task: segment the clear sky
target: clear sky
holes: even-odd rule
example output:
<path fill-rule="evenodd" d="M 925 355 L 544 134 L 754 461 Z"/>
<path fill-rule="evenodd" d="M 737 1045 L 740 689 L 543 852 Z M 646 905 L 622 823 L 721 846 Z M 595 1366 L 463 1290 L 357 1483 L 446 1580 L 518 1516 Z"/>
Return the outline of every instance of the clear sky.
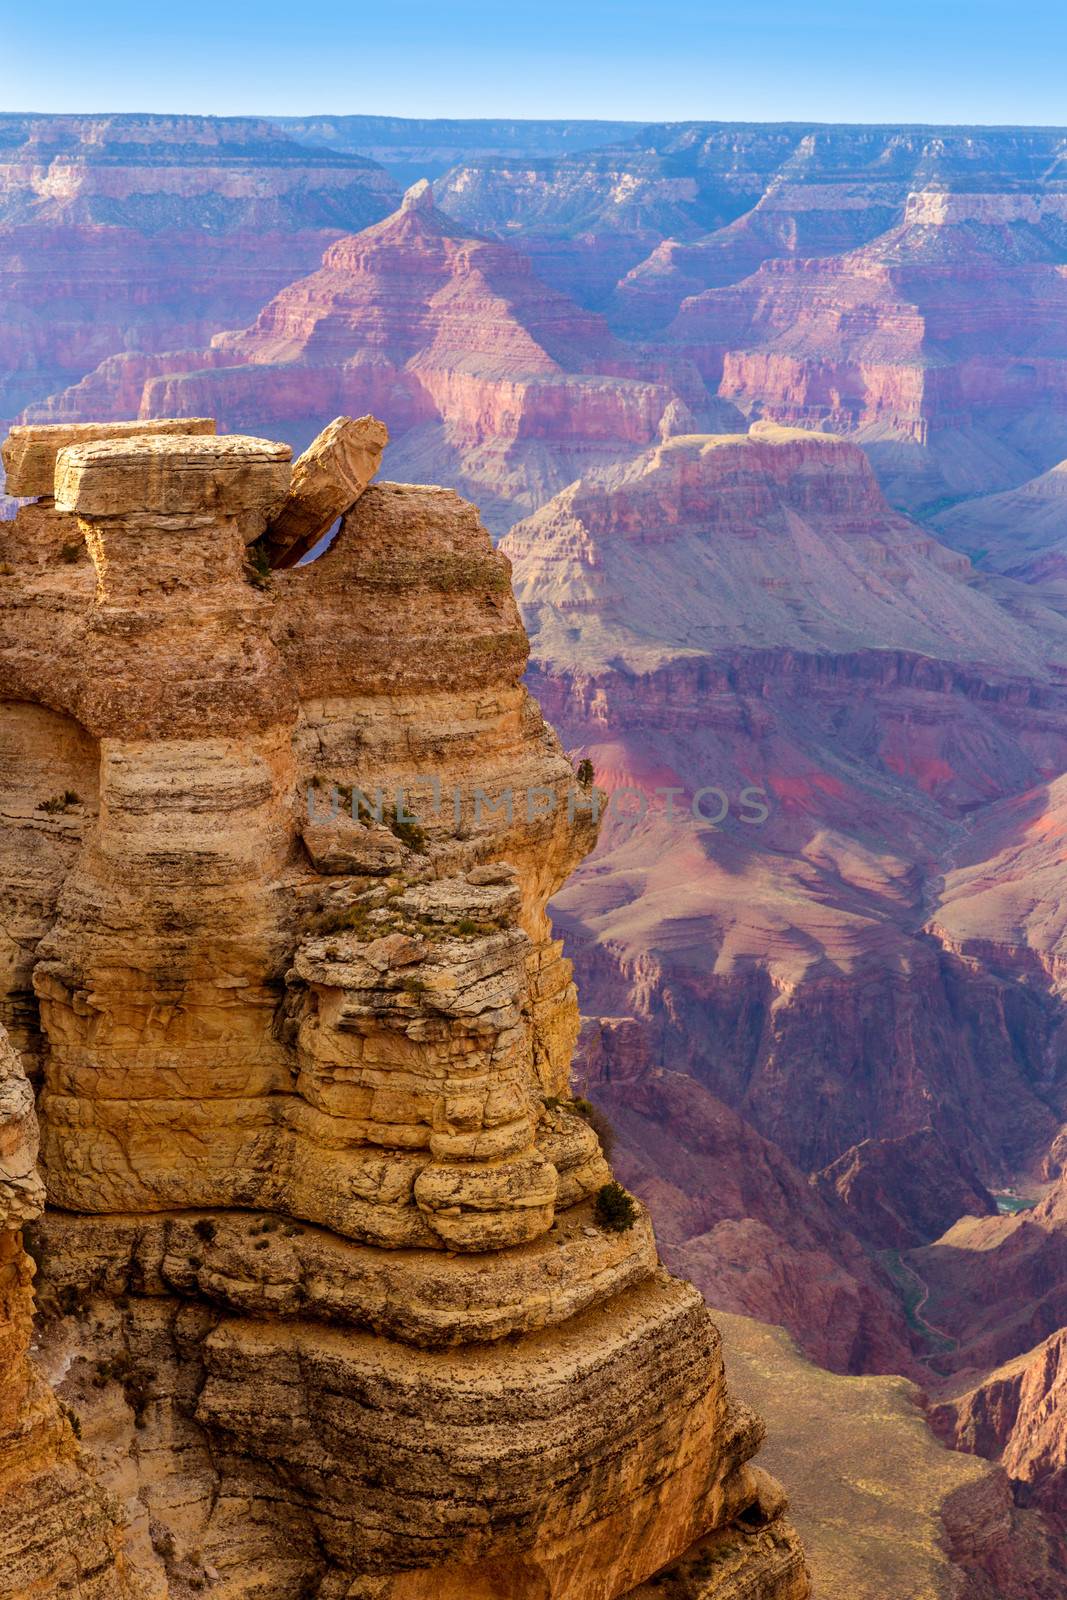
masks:
<path fill-rule="evenodd" d="M 11 111 L 157 111 L 226 114 L 374 113 L 413 116 L 607 117 L 643 120 L 816 120 L 1067 124 L 1067 2 L 1044 0 L 851 0 L 709 0 L 643 0 L 498 0 L 401 0 L 258 0 L 7 0 L 0 29 L 1 109 Z"/>

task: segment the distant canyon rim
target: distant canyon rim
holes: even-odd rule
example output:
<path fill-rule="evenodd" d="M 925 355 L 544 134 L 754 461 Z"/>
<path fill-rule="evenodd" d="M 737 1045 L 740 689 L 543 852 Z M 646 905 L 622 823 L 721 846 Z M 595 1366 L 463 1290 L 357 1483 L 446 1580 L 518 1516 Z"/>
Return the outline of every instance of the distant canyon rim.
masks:
<path fill-rule="evenodd" d="M 1067 1590 L 1067 1421 L 1062 1377 L 1067 1290 L 1067 129 L 456 121 L 361 117 L 249 118 L 0 115 L 0 415 L 5 427 L 217 418 L 220 434 L 283 441 L 298 453 L 337 415 L 385 421 L 387 479 L 454 490 L 479 507 L 501 564 L 481 573 L 479 637 L 514 590 L 531 646 L 524 681 L 570 757 L 551 784 L 553 826 L 602 809 L 601 841 L 554 893 L 551 917 L 574 965 L 583 1017 L 573 1084 L 612 1126 L 614 1170 L 650 1210 L 666 1265 L 692 1279 L 724 1323 L 770 1422 L 770 1458 L 791 1492 L 819 1592 L 875 1599 L 1054 1600 Z M 454 726 L 425 727 L 426 683 L 463 653 L 449 631 L 472 594 L 471 551 L 444 538 L 426 549 L 423 579 L 440 598 L 437 630 L 394 665 L 416 685 L 394 714 L 441 764 L 504 706 L 489 665 Z M 47 1056 L 30 968 L 56 937 L 52 911 L 26 909 L 23 858 L 10 847 L 0 956 L 11 977 L 0 1018 L 38 1087 Z M 263 581 L 323 585 L 316 691 L 326 709 L 347 682 L 351 636 L 399 593 L 388 546 L 361 572 L 358 616 L 327 591 L 328 556 L 328 552 Z M 846 1396 L 870 1400 L 864 1450 L 900 1468 L 877 1484 L 847 1537 L 808 1477 L 817 1454 L 832 1482 L 856 1478 Z M 89 795 L 81 778 L 36 768 L 33 801 L 82 795 L 38 826 L 57 883 Z M 85 556 L 34 550 L 6 521 L 5 586 L 26 559 L 50 568 L 38 603 L 63 619 L 67 579 L 88 596 Z M 352 760 L 330 766 L 328 742 L 306 769 L 302 805 L 351 807 Z M 549 826 L 529 809 L 535 773 L 492 794 L 502 826 Z M 393 824 L 409 822 L 395 795 L 424 776 L 401 741 L 385 744 Z M 383 813 L 358 843 L 388 865 L 400 848 Z M 491 825 L 468 785 L 455 829 Z M 774 1363 L 806 1400 L 791 1410 L 775 1387 Z M 360 757 L 359 774 L 373 803 L 380 771 Z M 71 772 L 85 754 L 73 736 L 62 745 Z M 0 770 L 26 759 L 16 739 Z"/>

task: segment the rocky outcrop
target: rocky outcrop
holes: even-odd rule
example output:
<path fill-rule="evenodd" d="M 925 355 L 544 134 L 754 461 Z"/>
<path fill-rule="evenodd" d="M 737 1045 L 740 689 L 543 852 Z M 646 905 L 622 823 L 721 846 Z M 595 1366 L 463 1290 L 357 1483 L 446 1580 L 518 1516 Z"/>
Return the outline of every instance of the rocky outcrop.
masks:
<path fill-rule="evenodd" d="M 25 759 L 5 765 L 5 851 L 24 867 L 9 879 L 7 1005 L 41 1085 L 40 1110 L 50 1213 L 43 1230 L 43 1292 L 56 1307 L 41 1346 L 76 1403 L 98 1473 L 148 1539 L 138 1571 L 160 1596 L 204 1587 L 228 1600 L 255 1588 L 264 1597 L 554 1596 L 608 1600 L 663 1572 L 709 1534 L 730 1547 L 730 1583 L 715 1594 L 803 1597 L 808 1581 L 777 1490 L 749 1466 L 762 1428 L 726 1391 L 718 1336 L 697 1293 L 660 1268 L 645 1209 L 600 1195 L 610 1174 L 594 1130 L 571 1102 L 567 1075 L 578 1021 L 573 986 L 544 905 L 593 840 L 592 802 L 520 681 L 527 650 L 507 571 L 472 509 L 446 490 L 381 483 L 362 492 L 318 562 L 270 574 L 262 540 L 292 512 L 289 447 L 254 437 L 101 430 L 98 438 L 58 450 L 54 500 L 27 505 L 8 529 L 9 589 L 1 662 L 4 733 Z"/>

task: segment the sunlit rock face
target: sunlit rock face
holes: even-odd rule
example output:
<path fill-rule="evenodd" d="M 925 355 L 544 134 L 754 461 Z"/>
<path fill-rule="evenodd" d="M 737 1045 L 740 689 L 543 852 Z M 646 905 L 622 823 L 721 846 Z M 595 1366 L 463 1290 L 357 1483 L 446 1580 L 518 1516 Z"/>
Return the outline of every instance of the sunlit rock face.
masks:
<path fill-rule="evenodd" d="M 352 1596 L 610 1599 L 653 1577 L 710 1535 L 731 1557 L 729 1595 L 806 1596 L 808 1579 L 777 1488 L 750 1467 L 762 1426 L 726 1392 L 718 1335 L 697 1292 L 660 1267 L 647 1215 L 639 1205 L 612 1231 L 598 1194 L 611 1177 L 595 1131 L 570 1097 L 568 1068 L 579 1021 L 574 987 L 544 906 L 595 839 L 594 800 L 521 682 L 528 647 L 508 576 L 474 509 L 448 490 L 384 483 L 365 488 L 383 439 L 365 424 L 334 423 L 293 471 L 288 445 L 184 424 L 24 432 L 5 453 L 14 493 L 38 491 L 52 451 L 54 487 L 7 524 L 1 723 L 5 743 L 6 1013 L 39 1087 L 42 1159 L 51 1210 L 40 1229 L 45 1363 L 80 1416 L 84 1453 L 117 1503 L 113 1525 L 132 1581 L 160 1597 L 207 1585 L 223 1596 Z M 268 552 L 307 534 L 343 493 L 350 501 L 333 544 L 314 564 L 271 573 Z M 23 1079 L 15 1119 L 33 1111 Z"/>
<path fill-rule="evenodd" d="M 858 249 L 817 257 L 768 259 L 750 276 L 727 287 L 710 288 L 683 301 L 671 326 L 672 338 L 697 359 L 709 383 L 749 415 L 847 434 L 865 444 L 892 499 L 919 508 L 1014 486 L 1061 460 L 1067 447 L 1067 348 L 1062 333 L 1067 293 L 1067 194 L 1054 185 L 1018 193 L 1007 176 L 989 176 L 990 193 L 913 192 L 897 225 Z"/>

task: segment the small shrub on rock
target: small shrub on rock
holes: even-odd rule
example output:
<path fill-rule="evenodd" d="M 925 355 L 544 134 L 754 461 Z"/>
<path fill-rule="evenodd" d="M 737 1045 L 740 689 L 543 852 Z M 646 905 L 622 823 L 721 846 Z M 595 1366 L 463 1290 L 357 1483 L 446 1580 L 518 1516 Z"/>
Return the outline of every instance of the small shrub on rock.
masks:
<path fill-rule="evenodd" d="M 599 1225 L 609 1231 L 624 1232 L 632 1228 L 637 1219 L 638 1213 L 635 1201 L 625 1188 L 615 1180 L 598 1190 L 595 1203 L 595 1217 Z"/>

